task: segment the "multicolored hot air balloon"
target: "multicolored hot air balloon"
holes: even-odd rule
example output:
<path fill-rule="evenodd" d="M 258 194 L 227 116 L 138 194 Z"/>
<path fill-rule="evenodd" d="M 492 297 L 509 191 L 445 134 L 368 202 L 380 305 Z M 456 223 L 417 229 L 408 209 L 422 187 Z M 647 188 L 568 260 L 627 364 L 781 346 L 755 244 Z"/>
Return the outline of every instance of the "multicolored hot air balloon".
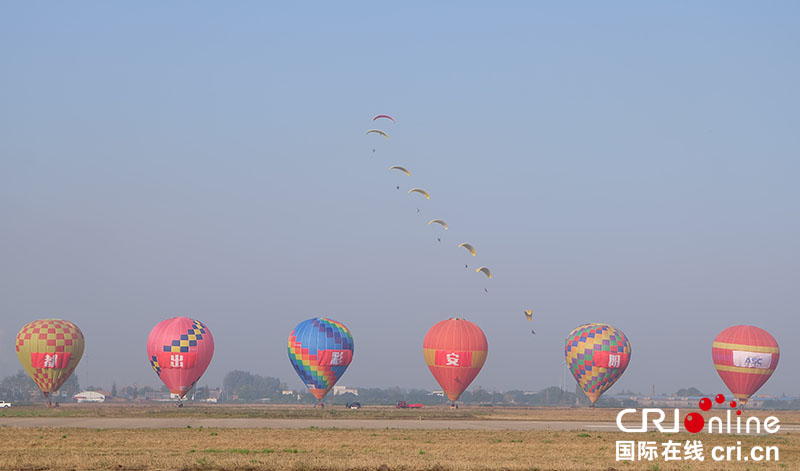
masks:
<path fill-rule="evenodd" d="M 567 365 L 578 383 L 584 391 L 593 405 L 605 391 L 617 381 L 629 364 L 631 352 L 631 345 L 624 333 L 609 325 L 592 323 L 580 326 L 573 330 L 566 339 L 565 352 Z"/>
<path fill-rule="evenodd" d="M 340 322 L 326 318 L 313 318 L 304 321 L 297 325 L 290 335 L 288 341 L 288 352 L 290 361 L 298 375 L 314 396 L 321 401 L 327 393 L 343 375 L 352 360 L 354 349 L 353 338 L 348 328 Z"/>
<path fill-rule="evenodd" d="M 718 373 L 725 384 L 742 405 L 768 380 L 777 367 L 780 355 L 779 346 L 773 336 L 763 329 L 753 326 L 738 325 L 723 330 L 715 339 L 712 345 L 712 358 Z"/>
<path fill-rule="evenodd" d="M 473 323 L 461 318 L 450 318 L 434 325 L 425 336 L 423 343 L 423 350 L 425 361 L 431 372 L 450 400 L 455 402 L 479 373 L 486 360 L 488 352 L 488 343 L 482 330 Z"/>
<path fill-rule="evenodd" d="M 83 354 L 85 345 L 83 333 L 76 325 L 69 321 L 58 319 L 43 319 L 29 322 L 18 333 L 16 339 L 16 352 L 23 367 L 43 393 L 45 397 L 49 397 L 50 393 L 59 390 L 76 368 Z"/>
<path fill-rule="evenodd" d="M 185 317 L 176 317 L 159 322 L 152 330 L 147 341 L 147 353 L 151 366 L 173 395 L 177 394 L 182 398 L 197 382 L 209 365 L 214 353 L 214 340 L 208 327 L 198 320 Z"/>

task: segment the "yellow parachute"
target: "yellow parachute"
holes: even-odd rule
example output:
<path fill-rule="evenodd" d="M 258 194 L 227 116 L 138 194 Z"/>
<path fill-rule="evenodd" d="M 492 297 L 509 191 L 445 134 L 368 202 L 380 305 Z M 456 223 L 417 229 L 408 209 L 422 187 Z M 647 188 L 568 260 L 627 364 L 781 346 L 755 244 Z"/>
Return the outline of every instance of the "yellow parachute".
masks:
<path fill-rule="evenodd" d="M 469 251 L 472 255 L 472 256 L 476 256 L 476 251 L 472 245 L 468 243 L 462 243 L 457 246 L 460 248 L 462 247 Z"/>
<path fill-rule="evenodd" d="M 419 193 L 426 197 L 429 201 L 431 197 L 430 197 L 429 193 L 426 190 L 419 188 L 413 188 L 407 192 L 410 194 L 413 192 Z"/>
<path fill-rule="evenodd" d="M 390 170 L 398 170 L 404 173 L 408 176 L 410 176 L 410 172 L 405 168 L 401 166 L 393 166 L 388 169 Z"/>
<path fill-rule="evenodd" d="M 532 316 L 533 310 L 531 309 L 526 309 L 524 312 L 527 320 L 530 321 L 532 320 Z"/>
<path fill-rule="evenodd" d="M 492 278 L 492 274 L 489 268 L 485 267 L 481 267 L 477 269 L 476 268 L 476 272 L 480 272 L 484 273 L 490 280 Z"/>
<path fill-rule="evenodd" d="M 448 224 L 444 221 L 440 219 L 433 219 L 427 224 L 429 225 L 433 223 L 437 223 L 441 225 L 445 230 L 448 230 Z"/>
<path fill-rule="evenodd" d="M 375 133 L 379 134 L 386 138 L 388 142 L 389 139 L 390 141 L 388 134 L 387 134 L 383 131 L 376 129 L 371 129 L 367 131 L 366 134 Z"/>

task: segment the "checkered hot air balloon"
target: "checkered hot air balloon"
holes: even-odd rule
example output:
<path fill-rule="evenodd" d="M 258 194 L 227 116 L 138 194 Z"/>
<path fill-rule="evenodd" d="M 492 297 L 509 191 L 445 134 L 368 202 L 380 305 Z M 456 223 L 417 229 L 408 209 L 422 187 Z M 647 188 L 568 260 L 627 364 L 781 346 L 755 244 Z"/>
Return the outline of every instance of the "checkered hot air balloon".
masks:
<path fill-rule="evenodd" d="M 327 393 L 341 377 L 351 362 L 353 357 L 354 347 L 353 338 L 348 328 L 340 322 L 326 318 L 313 318 L 304 321 L 297 325 L 290 335 L 288 341 L 288 353 L 290 361 L 298 375 L 314 396 L 321 401 Z"/>
<path fill-rule="evenodd" d="M 427 333 L 423 342 L 423 351 L 425 360 L 431 372 L 450 400 L 455 402 L 478 374 L 485 362 L 488 352 L 488 343 L 482 330 L 472 322 L 459 318 L 452 318 L 435 324 Z"/>
<path fill-rule="evenodd" d="M 712 345 L 712 356 L 715 368 L 725 384 L 743 406 L 747 401 L 770 377 L 777 367 L 780 355 L 779 347 L 774 337 L 764 330 L 753 326 L 738 325 L 723 330 L 715 339 Z"/>
<path fill-rule="evenodd" d="M 567 365 L 578 383 L 584 391 L 593 405 L 605 391 L 615 383 L 626 369 L 630 360 L 631 350 L 630 343 L 623 332 L 609 325 L 592 323 L 583 325 L 573 330 L 566 339 L 565 352 Z"/>
<path fill-rule="evenodd" d="M 159 322 L 152 330 L 147 341 L 147 353 L 151 366 L 173 395 L 178 394 L 182 399 L 197 382 L 209 365 L 214 353 L 214 340 L 208 327 L 198 320 L 185 317 L 176 317 Z"/>
<path fill-rule="evenodd" d="M 44 319 L 29 322 L 18 333 L 16 339 L 16 352 L 23 367 L 43 393 L 45 397 L 49 397 L 50 393 L 59 390 L 76 368 L 84 351 L 84 337 L 80 329 L 71 322 L 59 319 Z"/>

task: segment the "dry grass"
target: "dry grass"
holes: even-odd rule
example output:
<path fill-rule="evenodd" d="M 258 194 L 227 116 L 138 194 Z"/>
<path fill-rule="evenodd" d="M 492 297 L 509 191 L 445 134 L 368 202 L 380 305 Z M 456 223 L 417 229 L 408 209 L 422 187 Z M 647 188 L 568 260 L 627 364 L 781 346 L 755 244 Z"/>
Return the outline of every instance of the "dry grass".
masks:
<path fill-rule="evenodd" d="M 625 470 L 800 469 L 800 435 L 788 433 L 757 437 L 733 436 L 643 434 L 635 436 L 616 432 L 484 431 L 449 430 L 359 430 L 325 429 L 282 430 L 266 429 L 162 429 L 112 430 L 0 427 L 0 470 L 243 470 L 265 469 L 274 470 L 468 470 L 531 470 Z M 632 439 L 654 441 L 701 439 L 706 447 L 706 462 L 616 462 L 615 457 L 615 441 Z M 744 451 L 755 445 L 780 447 L 780 462 L 758 464 L 715 462 L 708 456 L 712 445 L 734 445 L 741 440 Z"/>

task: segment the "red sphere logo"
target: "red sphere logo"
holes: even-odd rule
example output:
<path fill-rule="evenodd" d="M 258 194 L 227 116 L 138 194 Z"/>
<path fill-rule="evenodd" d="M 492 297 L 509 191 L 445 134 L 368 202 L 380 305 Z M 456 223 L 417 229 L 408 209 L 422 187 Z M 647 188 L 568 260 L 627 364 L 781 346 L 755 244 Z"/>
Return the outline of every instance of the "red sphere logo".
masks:
<path fill-rule="evenodd" d="M 697 433 L 701 431 L 705 424 L 704 418 L 700 413 L 694 412 L 687 415 L 684 420 L 684 428 L 691 433 Z M 711 399 L 704 396 L 698 403 L 699 408 L 703 411 L 710 411 L 713 405 Z M 723 404 L 726 400 L 724 394 L 719 394 L 715 396 L 715 402 L 718 404 Z M 731 401 L 728 405 L 732 408 L 736 408 L 738 404 L 736 401 Z M 742 410 L 737 410 L 735 414 L 741 415 Z"/>

